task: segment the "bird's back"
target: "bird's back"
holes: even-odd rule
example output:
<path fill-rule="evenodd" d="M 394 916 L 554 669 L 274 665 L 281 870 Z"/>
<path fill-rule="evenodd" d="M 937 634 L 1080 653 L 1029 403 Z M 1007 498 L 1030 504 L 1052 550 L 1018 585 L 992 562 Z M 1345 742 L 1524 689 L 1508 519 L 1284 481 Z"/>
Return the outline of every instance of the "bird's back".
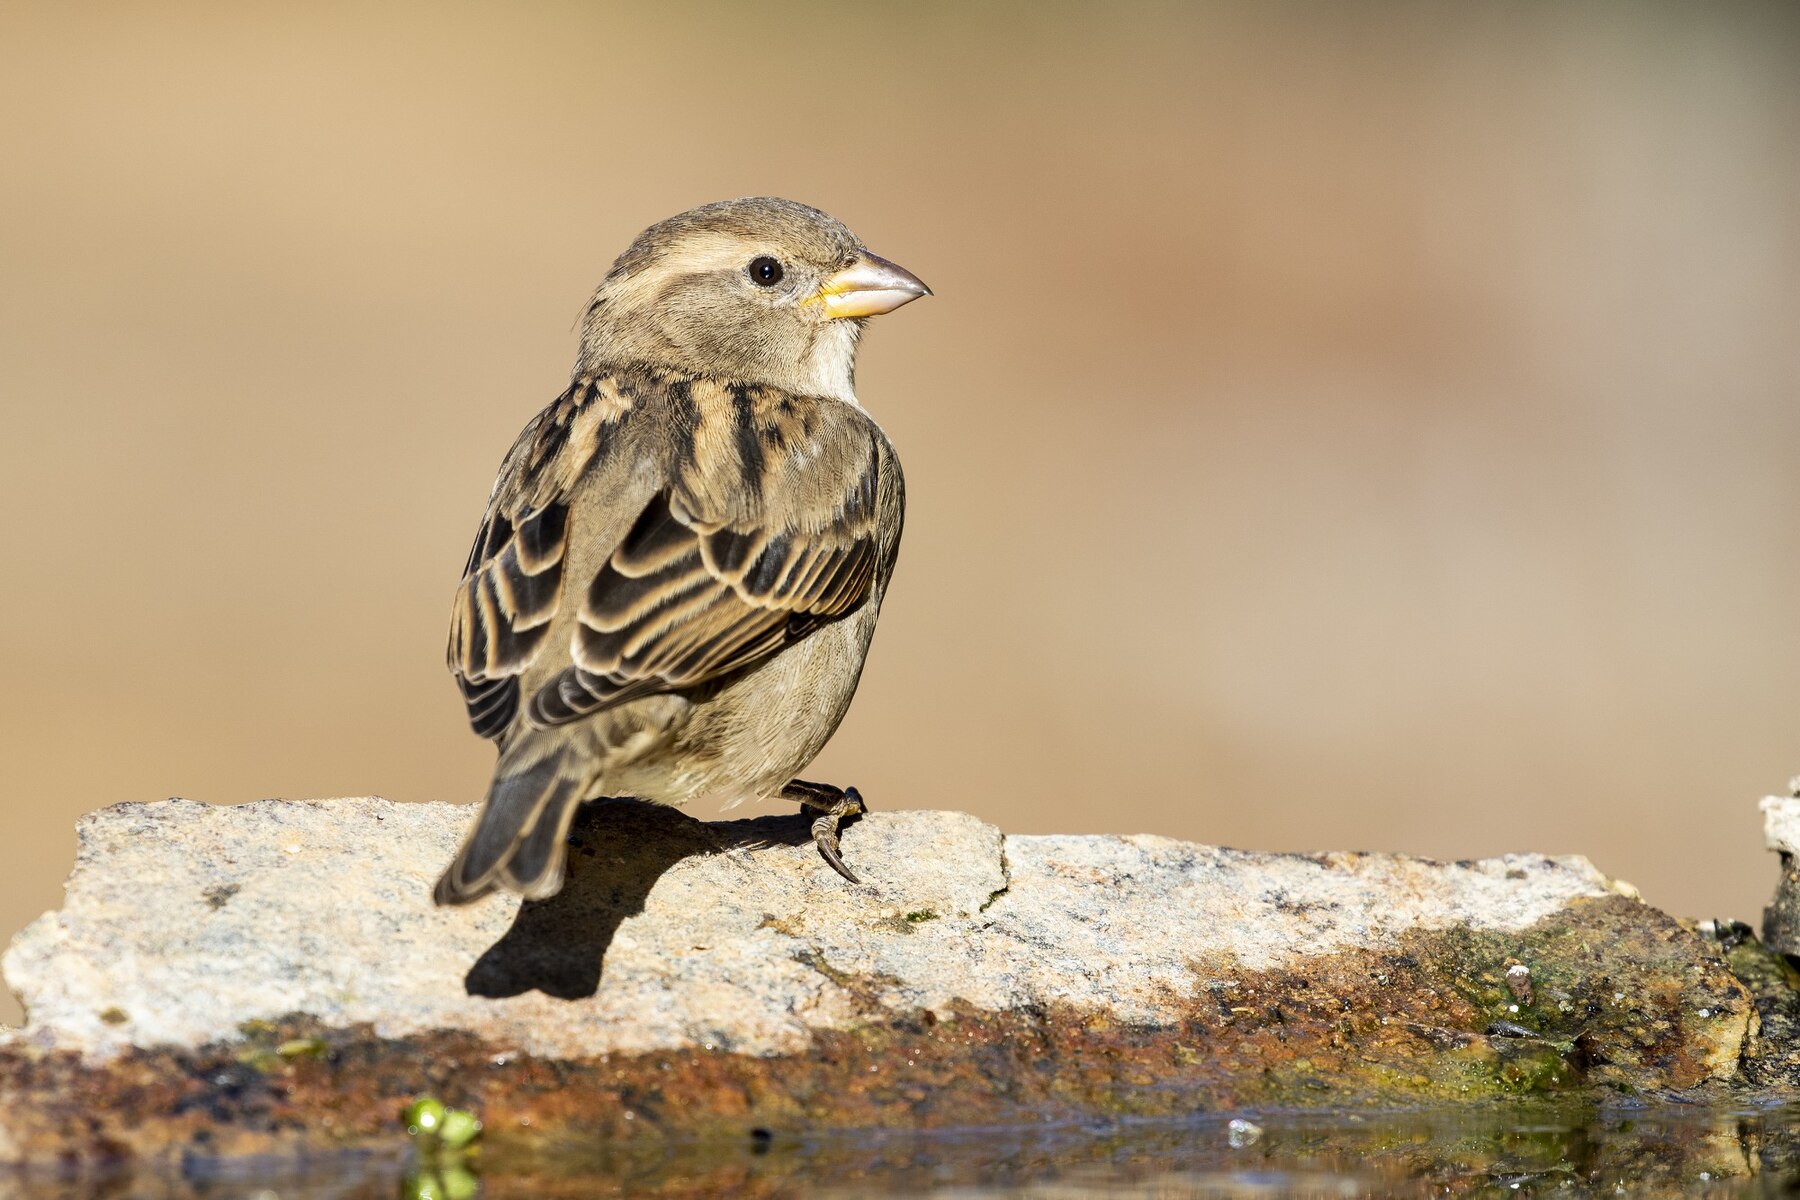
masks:
<path fill-rule="evenodd" d="M 450 662 L 468 694 L 477 728 L 505 744 L 522 733 L 616 710 L 649 696 L 691 694 L 760 664 L 880 596 L 897 552 L 903 489 L 897 458 L 881 429 L 860 409 L 844 402 L 642 368 L 621 368 L 578 380 L 529 424 L 506 459 L 474 550 L 452 623 Z M 561 545 L 521 546 L 549 514 L 559 527 Z M 515 693 L 500 726 L 491 718 L 502 709 L 480 691 L 498 687 Z M 517 606 L 511 598 L 532 598 L 554 572 L 554 602 Z M 642 560 L 651 542 L 666 562 Z M 554 565 L 534 576 L 528 569 L 553 557 Z"/>

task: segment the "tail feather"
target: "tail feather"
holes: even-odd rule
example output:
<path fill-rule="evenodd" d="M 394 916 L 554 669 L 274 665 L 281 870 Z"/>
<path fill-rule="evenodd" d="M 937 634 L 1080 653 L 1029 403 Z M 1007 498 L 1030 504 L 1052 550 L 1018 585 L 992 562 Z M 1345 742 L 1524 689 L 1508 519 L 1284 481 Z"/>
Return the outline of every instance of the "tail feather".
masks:
<path fill-rule="evenodd" d="M 559 751 L 530 765 L 510 770 L 503 758 L 469 837 L 436 886 L 434 895 L 437 905 L 463 904 L 479 899 L 498 887 L 506 887 L 534 900 L 554 895 L 562 887 L 566 858 L 566 838 L 580 800 L 579 780 L 566 768 L 567 753 Z"/>
<path fill-rule="evenodd" d="M 568 834 L 578 807 L 573 781 L 563 780 L 532 829 L 521 837 L 511 859 L 503 869 L 507 884 L 529 899 L 544 899 L 559 892 L 564 881 Z"/>

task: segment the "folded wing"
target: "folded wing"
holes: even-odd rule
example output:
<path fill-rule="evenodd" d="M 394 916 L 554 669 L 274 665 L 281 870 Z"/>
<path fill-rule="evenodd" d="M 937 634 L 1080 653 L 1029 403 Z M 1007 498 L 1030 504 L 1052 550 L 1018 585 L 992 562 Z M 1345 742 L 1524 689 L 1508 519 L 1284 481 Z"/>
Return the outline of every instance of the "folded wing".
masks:
<path fill-rule="evenodd" d="M 607 428 L 631 407 L 611 380 L 580 380 L 525 428 L 503 465 L 454 602 L 447 658 L 464 698 L 472 727 L 483 737 L 499 738 L 513 722 L 519 710 L 521 676 L 542 654 L 561 603 L 570 528 L 569 494 L 589 463 L 601 451 Z"/>
<path fill-rule="evenodd" d="M 748 667 L 865 604 L 873 587 L 878 559 L 875 500 L 881 459 L 873 430 L 846 426 L 845 435 L 866 439 L 859 454 L 826 456 L 855 466 L 836 478 L 785 487 L 777 475 L 751 491 L 767 500 L 752 513 L 727 519 L 707 512 L 705 500 L 677 483 L 653 497 L 586 589 L 572 646 L 573 663 L 531 698 L 530 717 L 542 725 L 562 723 L 644 695 L 698 688 Z"/>
<path fill-rule="evenodd" d="M 580 382 L 528 426 L 506 460 L 455 600 L 448 655 L 476 732 L 498 740 L 522 718 L 539 727 L 559 725 L 642 696 L 704 687 L 738 672 L 859 608 L 870 597 L 880 561 L 876 506 L 885 462 L 881 434 L 863 413 L 837 402 L 791 397 L 771 389 L 633 377 L 623 389 L 612 379 Z M 572 546 L 575 504 L 606 504 L 606 493 L 573 495 L 590 463 L 641 480 L 653 468 L 648 503 L 594 525 L 591 512 L 582 537 L 616 537 L 611 549 Z M 647 425 L 615 442 L 614 424 L 635 407 L 638 421 L 667 413 L 666 458 L 644 450 Z M 573 561 L 592 576 L 570 578 Z"/>

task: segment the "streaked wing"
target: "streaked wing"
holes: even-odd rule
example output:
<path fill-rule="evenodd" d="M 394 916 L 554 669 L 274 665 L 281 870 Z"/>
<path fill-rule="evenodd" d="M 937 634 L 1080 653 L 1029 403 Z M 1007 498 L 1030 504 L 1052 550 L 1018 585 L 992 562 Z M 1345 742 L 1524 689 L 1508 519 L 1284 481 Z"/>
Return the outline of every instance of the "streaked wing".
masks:
<path fill-rule="evenodd" d="M 806 452 L 790 454 L 780 434 L 755 427 L 757 400 L 734 388 L 735 416 L 751 434 L 717 438 L 710 449 L 727 460 L 696 475 L 693 460 L 709 455 L 704 411 L 693 457 L 672 464 L 671 485 L 652 500 L 596 572 L 585 593 L 572 646 L 574 663 L 532 696 L 529 716 L 538 723 L 559 724 L 641 696 L 699 687 L 743 669 L 863 605 L 873 588 L 879 558 L 876 499 L 882 462 L 877 429 L 851 409 L 829 419 L 796 413 L 791 402 L 768 406 L 771 428 L 791 418 L 805 425 Z M 716 486 L 726 470 L 756 474 L 727 490 Z M 729 503 L 740 510 L 730 517 L 717 512 Z M 761 451 L 745 452 L 752 439 Z"/>
<path fill-rule="evenodd" d="M 632 406 L 611 380 L 580 380 L 526 427 L 503 465 L 454 601 L 447 657 L 467 705 L 471 725 L 482 737 L 499 738 L 518 714 L 521 675 L 541 655 L 560 605 L 569 532 L 569 494 L 589 464 L 602 452 L 607 430 Z"/>

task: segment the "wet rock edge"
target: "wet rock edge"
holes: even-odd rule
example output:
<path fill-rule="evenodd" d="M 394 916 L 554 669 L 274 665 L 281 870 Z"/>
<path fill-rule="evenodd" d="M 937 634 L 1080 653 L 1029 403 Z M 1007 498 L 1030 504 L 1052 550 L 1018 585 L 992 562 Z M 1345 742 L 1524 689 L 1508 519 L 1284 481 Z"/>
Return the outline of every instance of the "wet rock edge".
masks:
<path fill-rule="evenodd" d="M 1788 1098 L 1800 1090 L 1800 975 L 1741 926 L 1689 927 L 1631 898 L 1613 896 L 1578 901 L 1523 931 L 1415 930 L 1389 950 L 1360 949 L 1316 956 L 1291 969 L 1251 972 L 1219 957 L 1191 963 L 1192 987 L 1178 999 L 1181 1019 L 1151 1028 L 1118 1024 L 1103 1013 L 1056 1007 L 995 1012 L 960 1007 L 948 1016 L 883 1007 L 883 980 L 839 980 L 858 997 L 860 1020 L 849 1029 L 816 1032 L 804 1053 L 768 1057 L 690 1050 L 568 1060 L 534 1059 L 461 1031 L 383 1040 L 368 1027 L 328 1028 L 304 1014 L 244 1027 L 239 1038 L 197 1049 L 137 1050 L 102 1064 L 18 1044 L 0 1047 L 0 1161 L 76 1170 L 121 1163 L 168 1165 L 206 1159 L 404 1151 L 399 1109 L 423 1092 L 478 1113 L 486 1125 L 482 1154 L 490 1164 L 578 1161 L 600 1144 L 671 1138 L 728 1139 L 826 1129 L 929 1128 L 1197 1114 L 1243 1109 L 1384 1108 L 1531 1102 L 1638 1103 Z"/>

